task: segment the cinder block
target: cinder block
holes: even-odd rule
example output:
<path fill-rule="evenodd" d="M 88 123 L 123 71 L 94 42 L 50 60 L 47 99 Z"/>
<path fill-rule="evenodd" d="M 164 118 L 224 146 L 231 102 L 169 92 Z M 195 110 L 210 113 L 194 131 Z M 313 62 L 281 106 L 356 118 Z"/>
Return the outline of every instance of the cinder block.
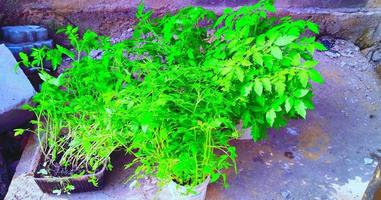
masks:
<path fill-rule="evenodd" d="M 3 36 L 3 40 L 7 43 L 24 43 L 48 40 L 48 33 L 47 29 L 44 28 L 39 26 L 5 26 L 0 29 L 1 35 Z"/>

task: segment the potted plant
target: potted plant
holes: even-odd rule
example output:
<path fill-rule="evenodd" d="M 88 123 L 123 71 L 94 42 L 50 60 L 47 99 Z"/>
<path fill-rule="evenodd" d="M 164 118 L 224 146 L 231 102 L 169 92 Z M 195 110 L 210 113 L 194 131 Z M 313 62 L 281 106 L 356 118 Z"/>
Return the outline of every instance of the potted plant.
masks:
<path fill-rule="evenodd" d="M 125 59 L 121 52 L 123 48 L 119 45 L 111 45 L 108 38 L 100 36 L 91 31 L 86 31 L 81 38 L 78 33 L 78 29 L 70 26 L 63 30 L 67 36 L 74 50 L 70 50 L 58 44 L 54 49 L 33 50 L 40 53 L 31 60 L 24 54 L 20 54 L 24 66 L 41 66 L 40 76 L 44 82 L 39 93 L 34 96 L 33 101 L 37 106 L 26 106 L 36 114 L 37 119 L 32 121 L 36 128 L 28 131 L 35 133 L 40 145 L 41 157 L 34 173 L 35 180 L 43 192 L 60 194 L 64 192 L 68 193 L 94 190 L 102 187 L 105 168 L 111 169 L 110 154 L 116 149 L 125 145 L 128 133 L 124 130 L 120 120 L 123 115 L 124 105 L 118 97 L 122 86 L 125 75 L 122 66 Z M 56 78 L 43 71 L 43 64 L 45 60 L 50 62 L 55 68 L 61 64 L 64 55 L 71 60 L 71 66 Z M 94 50 L 101 50 L 103 54 L 100 58 L 94 58 L 90 52 Z M 18 129 L 15 134 L 21 134 L 26 130 Z"/>

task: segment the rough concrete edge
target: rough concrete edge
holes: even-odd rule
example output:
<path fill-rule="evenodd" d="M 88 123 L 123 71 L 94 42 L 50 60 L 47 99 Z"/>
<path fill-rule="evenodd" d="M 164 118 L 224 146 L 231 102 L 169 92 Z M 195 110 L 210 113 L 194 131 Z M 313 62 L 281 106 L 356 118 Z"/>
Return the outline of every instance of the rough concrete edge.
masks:
<path fill-rule="evenodd" d="M 26 145 L 24 150 L 21 156 L 20 161 L 16 169 L 16 171 L 12 180 L 23 174 L 33 175 L 33 171 L 36 166 L 37 168 L 39 158 L 41 155 L 40 146 L 38 141 L 35 135 L 33 134 L 29 136 L 27 145 Z M 32 163 L 28 162 L 21 162 L 24 161 L 31 160 L 29 159 L 32 158 Z"/>
<path fill-rule="evenodd" d="M 376 168 L 374 172 L 372 180 L 369 183 L 366 190 L 363 195 L 362 200 L 372 200 L 380 198 L 380 191 L 379 191 L 381 188 L 381 163 L 379 163 Z"/>
<path fill-rule="evenodd" d="M 14 197 L 15 193 L 10 193 L 11 189 L 17 186 L 14 186 L 19 184 L 17 180 L 17 179 L 28 176 L 33 176 L 33 170 L 38 164 L 38 160 L 41 154 L 40 148 L 36 138 L 35 135 L 30 135 L 28 139 L 28 142 L 23 152 L 18 165 L 15 172 L 8 189 L 8 193 L 6 194 L 5 199 L 9 199 L 10 200 Z M 32 160 L 32 163 L 27 161 Z"/>

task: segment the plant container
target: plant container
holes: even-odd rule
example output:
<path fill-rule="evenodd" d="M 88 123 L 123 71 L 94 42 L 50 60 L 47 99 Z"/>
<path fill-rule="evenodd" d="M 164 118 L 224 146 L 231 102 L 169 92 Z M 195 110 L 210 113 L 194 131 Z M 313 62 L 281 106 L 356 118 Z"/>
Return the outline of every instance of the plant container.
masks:
<path fill-rule="evenodd" d="M 36 177 L 37 172 L 38 168 L 40 165 L 35 166 L 34 170 L 33 171 L 34 175 L 34 179 L 37 184 L 41 190 L 45 193 L 49 193 L 52 194 L 54 190 L 61 189 L 65 188 L 66 185 L 70 184 L 74 186 L 74 190 L 71 190 L 70 193 L 77 193 L 93 191 L 101 189 L 103 187 L 104 183 L 106 168 L 106 164 L 107 163 L 103 164 L 102 168 L 94 174 L 86 174 L 81 176 L 75 177 Z M 97 187 L 92 184 L 89 180 L 95 177 L 97 180 L 98 185 Z M 41 154 L 40 159 L 42 159 L 42 155 Z"/>
<path fill-rule="evenodd" d="M 210 181 L 210 176 L 208 176 L 206 180 L 201 184 L 195 187 L 194 189 L 194 193 L 187 194 L 186 191 L 186 187 L 183 186 L 178 184 L 173 181 L 163 187 L 158 194 L 158 199 L 161 200 L 175 199 L 178 200 L 205 200 L 207 189 L 207 187 Z"/>

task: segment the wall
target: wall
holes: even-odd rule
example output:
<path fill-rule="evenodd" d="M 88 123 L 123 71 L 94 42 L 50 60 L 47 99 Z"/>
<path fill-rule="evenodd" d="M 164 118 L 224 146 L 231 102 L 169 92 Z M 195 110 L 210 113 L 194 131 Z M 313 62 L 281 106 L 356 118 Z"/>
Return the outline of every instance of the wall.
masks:
<path fill-rule="evenodd" d="M 122 37 L 129 34 L 130 28 L 135 23 L 134 14 L 137 5 L 139 4 L 140 0 L 31 0 L 0 0 L 0 20 L 0 25 L 27 24 L 37 24 L 45 26 L 52 30 L 67 24 L 79 25 L 82 29 L 91 28 L 101 33 L 115 37 Z M 379 22 L 381 21 L 381 0 L 277 0 L 276 4 L 279 11 L 277 15 L 290 15 L 296 18 L 310 19 L 320 24 L 322 29 L 322 34 L 328 34 L 350 40 L 357 44 L 362 48 L 367 48 L 373 46 L 381 41 L 381 27 Z M 146 6 L 153 9 L 158 13 L 173 11 L 188 5 L 199 5 L 220 12 L 227 7 L 235 7 L 256 2 L 256 0 L 145 0 Z"/>

